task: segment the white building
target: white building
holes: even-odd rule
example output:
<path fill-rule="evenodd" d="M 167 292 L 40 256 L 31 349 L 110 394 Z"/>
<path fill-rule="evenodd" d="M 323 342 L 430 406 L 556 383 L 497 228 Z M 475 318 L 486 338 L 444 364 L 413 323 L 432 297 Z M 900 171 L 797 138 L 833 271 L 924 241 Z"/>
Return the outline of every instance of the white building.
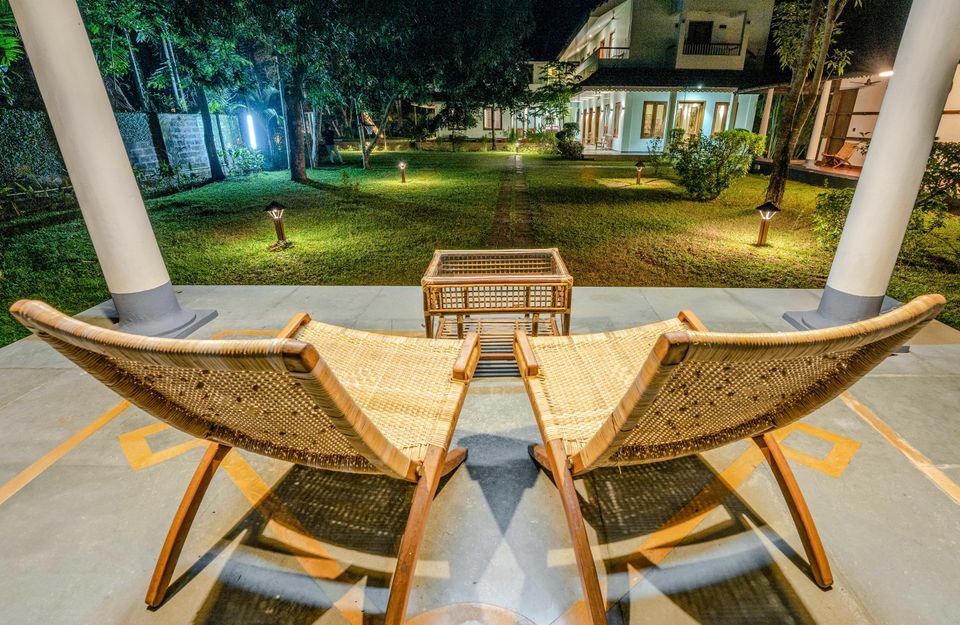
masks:
<path fill-rule="evenodd" d="M 872 74 L 867 71 L 849 71 L 844 77 L 825 81 L 823 94 L 818 104 L 806 157 L 806 165 L 836 162 L 824 158 L 824 154 L 836 154 L 847 144 L 856 147 L 845 163 L 853 167 L 861 167 L 867 153 L 892 72 L 888 67 L 877 67 Z M 958 67 L 937 129 L 936 140 L 943 142 L 960 142 L 960 67 Z M 784 84 L 758 90 L 764 94 L 763 98 L 776 97 L 788 87 Z"/>
<path fill-rule="evenodd" d="M 571 102 L 571 114 L 581 128 L 581 139 L 586 147 L 616 152 L 643 154 L 666 142 L 668 128 L 681 128 L 688 134 L 701 133 L 706 135 L 732 128 L 753 129 L 759 95 L 742 91 L 771 81 L 762 73 L 773 10 L 774 0 L 608 0 L 592 11 L 558 56 L 561 61 L 577 62 L 583 88 Z"/>

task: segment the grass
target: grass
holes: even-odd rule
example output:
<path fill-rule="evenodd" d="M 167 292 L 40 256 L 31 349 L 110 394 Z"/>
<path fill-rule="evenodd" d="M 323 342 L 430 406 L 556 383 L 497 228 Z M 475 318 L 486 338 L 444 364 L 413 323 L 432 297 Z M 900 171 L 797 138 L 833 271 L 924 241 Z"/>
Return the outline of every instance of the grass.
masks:
<path fill-rule="evenodd" d="M 416 285 L 435 248 L 486 248 L 499 188 L 503 153 L 378 153 L 369 172 L 352 167 L 311 170 L 311 185 L 290 183 L 285 172 L 271 172 L 214 184 L 147 202 L 150 216 L 174 284 L 307 284 Z M 525 156 L 526 176 L 535 217 L 537 245 L 559 247 L 579 285 L 822 288 L 828 273 L 832 253 L 821 248 L 811 233 L 811 211 L 820 188 L 790 182 L 782 211 L 773 224 L 769 247 L 754 247 L 759 222 L 753 208 L 761 202 L 766 179 L 751 175 L 737 182 L 715 201 L 702 203 L 686 199 L 682 190 L 667 178 L 645 178 L 642 186 L 634 184 L 635 173 L 631 163 L 569 163 L 546 157 Z M 79 212 L 67 209 L 0 224 L 0 301 L 5 307 L 20 297 L 41 298 L 73 314 L 110 297 Z M 944 242 L 931 240 L 931 266 L 898 265 L 888 293 L 902 300 L 930 290 L 944 293 L 951 302 L 942 319 L 960 328 L 960 277 Z M 266 249 L 275 239 L 271 223 L 261 210 L 273 199 L 287 206 L 284 225 L 294 247 L 276 253 Z M 8 314 L 0 316 L 0 346 L 26 334 Z M 960 242 L 960 219 L 950 217 L 947 239 Z M 408 162 L 408 184 L 401 184 L 397 164 L 402 159 Z"/>

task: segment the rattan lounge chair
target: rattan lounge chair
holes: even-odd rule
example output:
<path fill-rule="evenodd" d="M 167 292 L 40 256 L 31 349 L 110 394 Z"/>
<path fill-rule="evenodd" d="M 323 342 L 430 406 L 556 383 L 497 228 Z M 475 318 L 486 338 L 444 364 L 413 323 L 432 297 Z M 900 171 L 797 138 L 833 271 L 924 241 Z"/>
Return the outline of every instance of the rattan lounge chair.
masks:
<path fill-rule="evenodd" d="M 738 334 L 709 332 L 693 314 L 684 310 L 677 318 L 622 331 L 576 336 L 529 337 L 519 331 L 514 338 L 514 349 L 545 445 L 530 449 L 536 463 L 551 474 L 562 499 L 592 624 L 604 624 L 605 607 L 572 479 L 597 468 L 645 463 L 690 455 L 749 437 L 760 447 L 781 489 L 801 537 L 817 585 L 831 587 L 832 577 L 819 535 L 793 475 L 772 432 L 804 416 L 841 393 L 934 318 L 945 304 L 942 295 L 925 295 L 879 317 L 840 327 L 805 332 Z"/>
<path fill-rule="evenodd" d="M 63 314 L 40 301 L 19 301 L 10 308 L 14 316 L 58 351 L 138 407 L 188 434 L 211 441 L 177 512 L 158 561 L 145 601 L 151 606 L 162 604 L 188 531 L 215 470 L 233 447 L 294 463 L 335 471 L 382 474 L 417 484 L 401 543 L 385 620 L 388 625 L 402 624 L 427 514 L 441 478 L 458 467 L 466 458 L 466 449 L 449 449 L 452 434 L 480 352 L 475 333 L 462 340 L 435 340 L 368 333 L 317 323 L 304 314 L 297 315 L 276 339 L 220 341 L 147 338 L 92 326 Z"/>
<path fill-rule="evenodd" d="M 826 152 L 822 154 L 822 163 L 827 166 L 835 168 L 843 166 L 852 167 L 850 159 L 858 148 L 859 144 L 852 142 L 845 142 L 835 153 L 831 154 Z"/>

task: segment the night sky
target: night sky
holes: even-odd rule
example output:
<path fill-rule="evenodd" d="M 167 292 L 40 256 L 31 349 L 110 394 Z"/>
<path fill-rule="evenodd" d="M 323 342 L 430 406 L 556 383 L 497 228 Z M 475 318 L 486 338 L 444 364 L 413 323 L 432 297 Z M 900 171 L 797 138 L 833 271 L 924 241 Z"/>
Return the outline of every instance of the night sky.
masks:
<path fill-rule="evenodd" d="M 855 50 L 851 70 L 878 72 L 892 67 L 897 47 L 905 25 L 912 0 L 862 0 L 862 7 L 855 6 L 855 0 L 850 0 L 842 19 L 844 26 L 839 42 L 839 46 Z M 573 32 L 594 7 L 600 5 L 602 0 L 534 0 L 534 16 L 536 29 L 528 45 L 531 57 L 537 60 L 552 59 L 557 55 Z"/>

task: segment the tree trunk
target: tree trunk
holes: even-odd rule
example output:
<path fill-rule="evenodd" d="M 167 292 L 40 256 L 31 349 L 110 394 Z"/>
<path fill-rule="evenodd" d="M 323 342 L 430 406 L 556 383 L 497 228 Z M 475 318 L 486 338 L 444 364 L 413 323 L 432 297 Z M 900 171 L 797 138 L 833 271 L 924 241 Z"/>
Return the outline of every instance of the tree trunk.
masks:
<path fill-rule="evenodd" d="M 378 124 L 378 132 L 373 141 L 369 145 L 369 147 L 364 147 L 362 146 L 365 153 L 364 164 L 365 169 L 367 166 L 367 160 L 374 147 L 376 146 L 384 132 L 385 125 L 389 112 L 389 110 L 397 96 L 393 96 L 384 108 Z"/>
<path fill-rule="evenodd" d="M 818 102 L 822 87 L 821 83 L 825 69 L 834 29 L 847 0 L 828 0 L 820 48 L 813 76 L 810 81 L 812 89 L 810 97 L 804 100 L 797 119 L 799 123 L 795 124 L 796 128 L 791 155 L 794 152 L 800 133 L 806 124 Z"/>
<path fill-rule="evenodd" d="M 131 61 L 131 66 L 134 75 L 136 88 L 141 102 L 142 109 L 146 112 L 150 112 L 152 109 L 144 84 L 141 68 L 135 53 L 130 36 L 129 31 L 125 31 L 125 34 L 128 47 L 128 51 Z"/>
<path fill-rule="evenodd" d="M 213 132 L 213 127 L 209 107 L 204 88 L 198 84 L 194 87 L 194 95 L 199 111 L 203 127 L 203 138 L 210 165 L 210 172 L 211 180 L 216 181 L 220 181 L 225 179 L 225 175 L 217 153 Z"/>
<path fill-rule="evenodd" d="M 303 70 L 295 66 L 292 71 L 292 79 L 286 87 L 286 121 L 289 139 L 288 156 L 292 181 L 299 182 L 307 182 L 305 151 L 305 131 L 302 112 L 303 108 L 303 85 L 304 79 Z"/>
<path fill-rule="evenodd" d="M 217 131 L 219 137 L 225 163 L 228 169 L 231 167 L 231 158 L 226 143 L 219 114 L 213 117 L 216 122 Z"/>
<path fill-rule="evenodd" d="M 813 57 L 815 40 L 825 9 L 825 0 L 814 0 L 811 4 L 808 24 L 801 50 L 798 66 L 793 68 L 790 86 L 783 107 L 775 149 L 773 153 L 771 174 L 766 193 L 766 200 L 778 204 L 782 201 L 785 190 L 790 161 L 796 143 L 799 130 L 796 126 L 801 99 L 806 83 L 807 72 Z"/>
<path fill-rule="evenodd" d="M 180 85 L 178 73 L 176 70 L 176 64 L 173 55 L 173 47 L 166 36 L 161 37 L 164 54 L 171 80 L 171 85 L 176 103 L 178 108 L 182 108 L 184 99 L 183 95 L 180 89 Z"/>
<path fill-rule="evenodd" d="M 367 152 L 361 114 L 356 100 L 354 98 L 354 110 L 357 126 L 357 130 L 362 161 L 362 168 L 367 169 L 368 167 Z"/>

